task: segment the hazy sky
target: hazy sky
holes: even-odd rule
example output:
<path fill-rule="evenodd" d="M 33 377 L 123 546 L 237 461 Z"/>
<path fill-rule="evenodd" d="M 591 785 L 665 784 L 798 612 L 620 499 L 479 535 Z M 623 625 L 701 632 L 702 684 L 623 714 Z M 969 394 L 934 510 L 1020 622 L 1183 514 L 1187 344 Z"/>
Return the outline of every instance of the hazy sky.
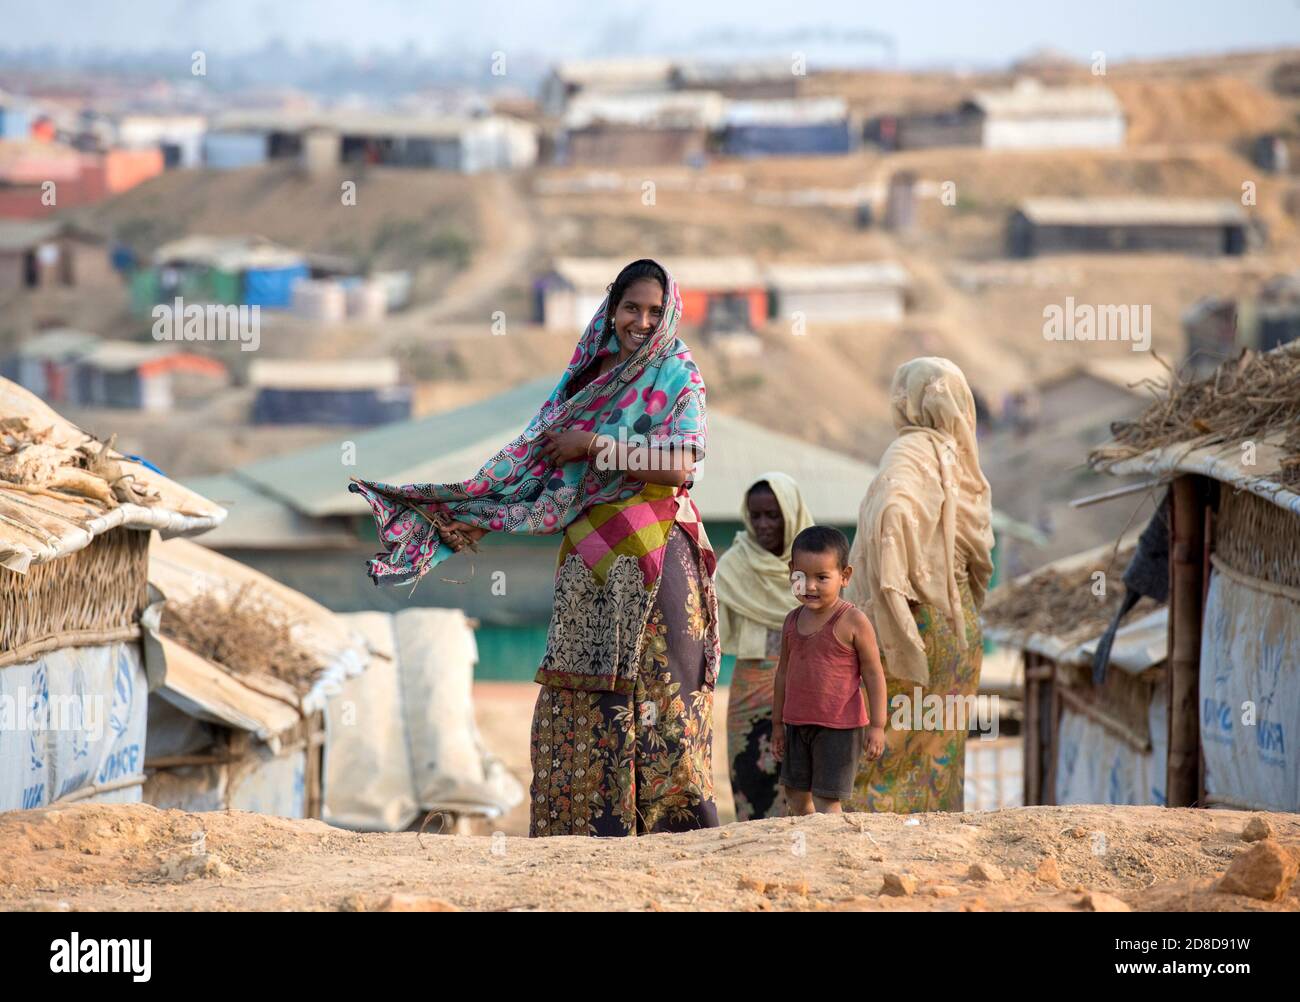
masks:
<path fill-rule="evenodd" d="M 871 31 L 893 39 L 900 65 L 995 65 L 1046 44 L 1087 60 L 1095 49 L 1105 51 L 1108 59 L 1300 45 L 1300 3 L 1295 0 L 1057 0 L 992 0 L 988 2 L 871 2 L 867 0 L 783 0 L 654 0 L 637 4 L 620 0 L 538 0 L 508 3 L 499 0 L 227 0 L 0 0 L 0 48 L 50 44 L 69 49 L 118 49 L 202 46 L 217 52 L 256 47 L 277 35 L 292 47 L 315 41 L 363 49 L 414 44 L 427 56 L 442 50 L 531 50 L 549 58 L 611 54 L 700 54 L 691 41 L 726 33 L 745 42 L 712 50 L 745 55 L 755 39 L 768 40 L 774 54 L 797 48 L 813 57 L 815 43 L 793 45 L 791 33 L 805 28 L 843 37 L 860 32 L 862 62 L 880 62 L 883 49 L 868 42 Z"/>

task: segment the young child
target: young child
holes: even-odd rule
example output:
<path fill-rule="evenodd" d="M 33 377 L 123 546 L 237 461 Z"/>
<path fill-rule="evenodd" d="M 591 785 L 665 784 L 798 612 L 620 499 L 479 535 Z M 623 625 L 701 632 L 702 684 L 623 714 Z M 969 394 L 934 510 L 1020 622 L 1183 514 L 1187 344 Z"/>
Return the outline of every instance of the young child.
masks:
<path fill-rule="evenodd" d="M 780 657 L 776 671 L 773 716 L 774 723 L 772 741 L 775 755 L 782 760 L 780 779 L 791 815 L 841 812 L 841 802 L 851 795 L 864 745 L 869 760 L 883 754 L 886 685 L 873 629 L 865 613 L 839 595 L 852 576 L 847 538 L 835 527 L 814 525 L 802 530 L 793 541 L 790 562 L 792 589 L 802 604 L 785 618 Z M 872 710 L 869 715 L 860 688 L 865 683 Z"/>

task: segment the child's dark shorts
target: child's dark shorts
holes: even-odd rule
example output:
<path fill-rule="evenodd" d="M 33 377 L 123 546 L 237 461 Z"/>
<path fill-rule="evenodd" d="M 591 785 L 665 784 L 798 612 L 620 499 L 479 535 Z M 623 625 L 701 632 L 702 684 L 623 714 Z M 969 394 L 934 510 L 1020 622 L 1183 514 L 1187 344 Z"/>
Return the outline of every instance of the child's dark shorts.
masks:
<path fill-rule="evenodd" d="M 794 790 L 809 791 L 814 795 L 828 800 L 844 800 L 850 798 L 865 742 L 866 727 L 843 729 L 814 725 L 784 724 L 786 732 L 786 748 L 780 771 L 780 784 Z"/>

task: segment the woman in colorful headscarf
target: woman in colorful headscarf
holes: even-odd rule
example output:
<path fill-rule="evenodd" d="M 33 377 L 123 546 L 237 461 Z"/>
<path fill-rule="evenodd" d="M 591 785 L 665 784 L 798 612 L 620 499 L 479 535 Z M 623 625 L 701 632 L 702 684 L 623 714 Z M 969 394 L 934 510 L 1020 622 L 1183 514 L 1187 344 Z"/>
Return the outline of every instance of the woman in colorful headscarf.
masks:
<path fill-rule="evenodd" d="M 867 613 L 875 628 L 887 678 L 888 719 L 884 754 L 875 760 L 862 759 L 848 810 L 904 813 L 963 809 L 965 721 L 941 720 L 939 729 L 926 724 L 927 695 L 960 697 L 963 706 L 977 693 L 983 646 L 979 617 L 992 571 L 991 489 L 979 466 L 974 398 L 961 370 L 947 359 L 927 357 L 907 361 L 895 372 L 891 392 L 893 420 L 899 436 L 890 444 L 862 503 L 850 562 L 857 570 L 844 595 Z M 908 728 L 894 728 L 895 719 L 908 722 Z M 920 718 L 923 728 L 910 728 Z"/>
<path fill-rule="evenodd" d="M 711 771 L 712 696 L 720 658 L 712 549 L 689 490 L 706 442 L 705 385 L 688 347 L 675 335 L 683 306 L 678 286 L 666 269 L 652 260 L 635 261 L 620 272 L 583 334 L 561 380 L 523 431 L 464 483 L 394 486 L 358 481 L 350 488 L 368 498 L 386 549 L 368 564 L 374 580 L 409 581 L 488 532 L 562 534 L 546 651 L 535 679 L 541 686 L 531 729 L 531 835 L 629 835 L 717 826 Z"/>
<path fill-rule="evenodd" d="M 719 559 L 716 580 L 722 653 L 736 655 L 727 704 L 727 742 L 730 778 L 738 821 L 783 815 L 784 802 L 778 780 L 780 763 L 772 754 L 771 741 L 775 670 L 780 654 L 782 624 L 789 612 L 799 604 L 792 591 L 789 566 L 793 538 L 814 522 L 795 481 L 787 474 L 769 471 L 748 487 L 741 506 L 742 530 Z"/>

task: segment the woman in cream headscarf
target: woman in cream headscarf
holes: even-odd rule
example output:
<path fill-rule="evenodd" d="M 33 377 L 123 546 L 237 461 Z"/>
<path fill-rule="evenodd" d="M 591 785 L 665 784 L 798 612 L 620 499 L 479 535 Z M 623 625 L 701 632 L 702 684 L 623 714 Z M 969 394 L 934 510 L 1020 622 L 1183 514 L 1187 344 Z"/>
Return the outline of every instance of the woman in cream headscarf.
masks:
<path fill-rule="evenodd" d="M 895 373 L 891 391 L 893 421 L 899 435 L 882 456 L 880 468 L 862 503 L 850 562 L 857 570 L 844 595 L 867 613 L 874 625 L 888 681 L 889 716 L 884 754 L 877 760 L 862 760 L 848 809 L 901 812 L 963 809 L 965 729 L 941 730 L 954 721 L 925 721 L 926 695 L 968 697 L 976 694 L 983 651 L 979 615 L 993 568 L 990 487 L 979 466 L 974 398 L 961 370 L 945 358 L 924 357 L 905 362 Z M 894 729 L 895 718 L 908 721 L 908 729 Z M 919 718 L 922 729 L 910 729 Z"/>
<path fill-rule="evenodd" d="M 795 480 L 782 472 L 765 473 L 747 489 L 740 511 L 744 529 L 718 561 L 715 578 L 721 650 L 737 657 L 728 697 L 727 728 L 729 768 L 738 821 L 783 815 L 784 805 L 778 781 L 779 765 L 771 750 L 774 673 L 780 653 L 781 628 L 788 613 L 799 604 L 792 591 L 788 564 L 794 537 L 813 522 Z"/>

